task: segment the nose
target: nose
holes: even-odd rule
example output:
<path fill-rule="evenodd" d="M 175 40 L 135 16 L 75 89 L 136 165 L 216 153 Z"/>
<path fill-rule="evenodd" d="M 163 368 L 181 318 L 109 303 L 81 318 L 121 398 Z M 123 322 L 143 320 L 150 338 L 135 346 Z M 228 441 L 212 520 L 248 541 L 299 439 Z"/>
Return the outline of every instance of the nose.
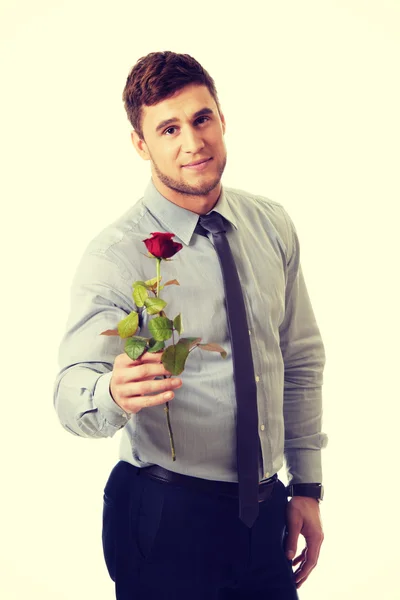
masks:
<path fill-rule="evenodd" d="M 188 127 L 182 134 L 182 151 L 193 154 L 198 154 L 205 145 L 203 141 L 200 133 L 194 129 Z"/>

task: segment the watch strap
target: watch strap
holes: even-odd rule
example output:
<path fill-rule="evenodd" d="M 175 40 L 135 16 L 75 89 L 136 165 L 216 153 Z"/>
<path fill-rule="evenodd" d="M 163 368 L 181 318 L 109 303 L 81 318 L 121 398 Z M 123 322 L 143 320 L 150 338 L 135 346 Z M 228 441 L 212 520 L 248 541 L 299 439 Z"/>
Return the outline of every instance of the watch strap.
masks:
<path fill-rule="evenodd" d="M 324 489 L 322 483 L 303 483 L 299 484 L 292 484 L 287 486 L 287 495 L 292 497 L 295 496 L 300 496 L 311 497 L 321 501 L 324 496 Z"/>

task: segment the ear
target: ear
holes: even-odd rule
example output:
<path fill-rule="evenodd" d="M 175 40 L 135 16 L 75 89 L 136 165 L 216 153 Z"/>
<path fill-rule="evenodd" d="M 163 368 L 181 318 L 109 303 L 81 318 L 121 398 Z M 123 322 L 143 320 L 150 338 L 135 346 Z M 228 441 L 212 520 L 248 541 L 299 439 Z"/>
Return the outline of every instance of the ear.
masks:
<path fill-rule="evenodd" d="M 135 130 L 132 130 L 131 135 L 131 141 L 139 155 L 143 160 L 150 160 L 150 154 L 149 154 L 147 146 L 144 140 L 141 139 Z"/>
<path fill-rule="evenodd" d="M 225 135 L 226 127 L 226 123 L 225 118 L 223 113 L 221 111 L 220 118 L 221 118 L 223 134 Z"/>

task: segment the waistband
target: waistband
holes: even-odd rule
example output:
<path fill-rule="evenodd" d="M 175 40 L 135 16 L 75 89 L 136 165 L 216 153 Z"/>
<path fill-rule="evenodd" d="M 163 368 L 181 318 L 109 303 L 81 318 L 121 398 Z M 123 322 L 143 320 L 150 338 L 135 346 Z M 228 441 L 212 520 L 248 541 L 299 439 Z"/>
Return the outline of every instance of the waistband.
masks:
<path fill-rule="evenodd" d="M 208 493 L 238 498 L 238 483 L 203 479 L 170 471 L 158 465 L 150 465 L 152 466 L 139 468 L 138 475 L 142 475 L 150 477 L 163 483 L 168 483 L 183 487 L 187 487 Z M 259 487 L 259 495 L 264 500 L 267 493 L 268 497 L 272 491 L 273 485 L 278 479 L 278 475 L 276 474 L 271 477 L 260 482 Z"/>

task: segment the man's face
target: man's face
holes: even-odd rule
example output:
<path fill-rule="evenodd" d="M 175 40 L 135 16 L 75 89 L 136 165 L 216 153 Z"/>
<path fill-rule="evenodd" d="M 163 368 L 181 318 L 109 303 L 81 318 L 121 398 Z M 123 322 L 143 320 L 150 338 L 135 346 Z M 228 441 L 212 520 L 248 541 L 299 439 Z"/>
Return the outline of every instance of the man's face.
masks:
<path fill-rule="evenodd" d="M 225 121 L 223 115 L 220 116 L 215 102 L 206 86 L 191 84 L 181 89 L 172 97 L 164 100 L 153 106 L 144 106 L 142 124 L 144 141 L 133 131 L 132 140 L 138 153 L 146 160 L 151 160 L 153 180 L 157 188 L 165 197 L 181 205 L 186 204 L 190 208 L 190 203 L 196 200 L 198 208 L 204 207 L 212 200 L 216 201 L 220 193 L 220 182 L 226 163 L 226 148 L 224 139 Z M 190 167 L 186 165 L 207 159 L 207 162 L 197 167 Z"/>

